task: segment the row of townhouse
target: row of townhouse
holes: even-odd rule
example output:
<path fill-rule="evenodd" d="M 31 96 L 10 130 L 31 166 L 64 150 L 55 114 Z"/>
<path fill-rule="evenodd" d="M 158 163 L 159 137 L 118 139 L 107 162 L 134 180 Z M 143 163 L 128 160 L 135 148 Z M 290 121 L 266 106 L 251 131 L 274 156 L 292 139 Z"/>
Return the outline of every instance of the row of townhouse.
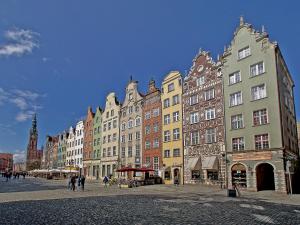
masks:
<path fill-rule="evenodd" d="M 97 107 L 95 114 L 89 106 L 86 118 L 68 131 L 49 141 L 58 141 L 58 152 L 52 160 L 58 159 L 57 165 L 77 166 L 84 175 L 92 179 L 98 179 L 106 175 L 118 176 L 115 170 L 126 167 L 138 168 L 145 167 L 153 169 L 155 176 L 161 176 L 165 184 L 172 184 L 177 181 L 182 184 L 201 182 L 229 187 L 235 184 L 250 190 L 274 190 L 289 193 L 291 185 L 296 185 L 295 174 L 290 176 L 289 171 L 296 171 L 296 164 L 299 159 L 299 152 L 294 101 L 294 84 L 277 42 L 270 42 L 268 33 L 264 30 L 258 31 L 241 18 L 230 45 L 224 48 L 224 52 L 215 63 L 208 52 L 200 50 L 194 59 L 190 70 L 184 78 L 178 71 L 172 71 L 165 76 L 162 82 L 161 89 L 156 87 L 154 79 L 150 81 L 146 95 L 138 91 L 138 82 L 131 78 L 126 88 L 125 100 L 120 104 L 114 92 L 107 95 L 104 109 Z"/>

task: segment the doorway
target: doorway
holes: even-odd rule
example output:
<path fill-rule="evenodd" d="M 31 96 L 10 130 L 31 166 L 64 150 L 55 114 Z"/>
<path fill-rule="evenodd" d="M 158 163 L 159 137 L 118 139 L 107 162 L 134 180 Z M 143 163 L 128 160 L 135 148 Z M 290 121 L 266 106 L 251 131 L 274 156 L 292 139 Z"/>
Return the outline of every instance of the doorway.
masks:
<path fill-rule="evenodd" d="M 267 163 L 262 163 L 256 167 L 257 188 L 257 191 L 270 190 L 275 190 L 274 171 L 274 170 L 273 166 Z"/>

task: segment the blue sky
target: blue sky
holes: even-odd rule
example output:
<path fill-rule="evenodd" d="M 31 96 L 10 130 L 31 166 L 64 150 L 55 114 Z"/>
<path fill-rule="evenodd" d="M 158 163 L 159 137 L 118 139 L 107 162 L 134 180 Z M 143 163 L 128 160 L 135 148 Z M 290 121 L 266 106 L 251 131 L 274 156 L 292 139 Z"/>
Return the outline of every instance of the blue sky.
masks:
<path fill-rule="evenodd" d="M 265 1 L 254 0 L 250 1 L 202 1 L 198 0 L 182 1 L 173 0 L 169 1 L 154 0 L 150 1 L 132 0 L 107 1 L 97 0 L 84 1 L 50 0 L 46 1 L 30 0 L 0 1 L 0 152 L 14 152 L 21 156 L 26 148 L 32 113 L 37 110 L 38 116 L 39 144 L 43 144 L 46 134 L 55 134 L 67 128 L 85 115 L 89 104 L 94 108 L 99 105 L 103 107 L 106 94 L 114 90 L 122 101 L 125 87 L 130 75 L 139 81 L 140 90 L 144 92 L 151 77 L 155 78 L 159 86 L 164 75 L 171 70 L 178 70 L 183 73 L 190 68 L 192 60 L 200 48 L 210 51 L 215 58 L 222 53 L 224 46 L 229 44 L 239 20 L 239 15 L 244 15 L 246 22 L 253 24 L 258 30 L 264 25 L 272 40 L 278 41 L 295 82 L 296 110 L 300 119 L 300 98 L 299 94 L 300 80 L 299 75 L 300 65 L 297 61 L 300 57 L 299 37 L 300 33 L 300 15 L 298 11 L 300 4 L 296 1 Z"/>

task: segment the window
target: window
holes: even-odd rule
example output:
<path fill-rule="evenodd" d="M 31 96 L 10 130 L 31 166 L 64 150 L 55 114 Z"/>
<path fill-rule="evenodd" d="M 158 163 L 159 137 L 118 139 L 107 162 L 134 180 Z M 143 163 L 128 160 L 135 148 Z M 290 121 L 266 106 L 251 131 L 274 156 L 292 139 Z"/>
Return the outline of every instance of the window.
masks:
<path fill-rule="evenodd" d="M 107 150 L 107 156 L 110 157 L 111 155 L 111 147 L 108 147 Z"/>
<path fill-rule="evenodd" d="M 132 141 L 133 137 L 132 133 L 128 134 L 128 141 Z"/>
<path fill-rule="evenodd" d="M 170 131 L 164 131 L 164 140 L 165 142 L 169 142 L 170 140 Z"/>
<path fill-rule="evenodd" d="M 125 135 L 122 135 L 121 138 L 121 143 L 125 143 Z"/>
<path fill-rule="evenodd" d="M 148 155 L 146 158 L 146 164 L 150 164 L 150 157 Z"/>
<path fill-rule="evenodd" d="M 229 85 L 232 85 L 241 81 L 241 75 L 240 71 L 238 71 L 229 75 Z"/>
<path fill-rule="evenodd" d="M 173 157 L 180 157 L 180 149 L 173 149 Z"/>
<path fill-rule="evenodd" d="M 263 85 L 259 85 L 251 88 L 252 101 L 253 100 L 258 100 L 266 97 L 266 91 L 265 84 L 261 84 Z"/>
<path fill-rule="evenodd" d="M 236 106 L 242 104 L 242 94 L 240 91 L 232 94 L 230 94 L 230 106 L 233 107 L 231 106 Z"/>
<path fill-rule="evenodd" d="M 131 93 L 129 93 L 128 98 L 130 100 L 134 99 L 133 98 L 133 94 Z"/>
<path fill-rule="evenodd" d="M 194 112 L 190 114 L 190 123 L 193 124 L 200 122 L 199 121 L 199 113 L 198 112 Z"/>
<path fill-rule="evenodd" d="M 108 122 L 108 130 L 112 129 L 111 128 L 111 122 Z"/>
<path fill-rule="evenodd" d="M 141 122 L 141 118 L 139 117 L 135 119 L 135 124 L 136 126 L 140 126 Z"/>
<path fill-rule="evenodd" d="M 136 144 L 136 157 L 140 157 L 140 145 L 138 144 Z"/>
<path fill-rule="evenodd" d="M 210 100 L 214 98 L 214 88 L 212 88 L 210 89 L 205 91 L 204 94 L 204 98 L 206 101 Z"/>
<path fill-rule="evenodd" d="M 117 120 L 113 120 L 113 128 L 117 128 L 118 124 L 117 126 Z"/>
<path fill-rule="evenodd" d="M 145 144 L 145 149 L 150 149 L 151 147 L 151 142 L 150 141 L 146 141 Z"/>
<path fill-rule="evenodd" d="M 193 105 L 198 103 L 198 95 L 194 95 L 190 97 L 190 105 Z"/>
<path fill-rule="evenodd" d="M 103 144 L 107 143 L 106 142 L 106 136 L 104 136 L 103 139 Z"/>
<path fill-rule="evenodd" d="M 159 169 L 159 157 L 153 157 L 153 169 L 156 171 L 160 170 Z"/>
<path fill-rule="evenodd" d="M 164 123 L 165 125 L 170 124 L 170 114 L 166 114 L 168 115 L 164 115 Z"/>
<path fill-rule="evenodd" d="M 179 104 L 179 95 L 176 95 L 172 97 L 173 99 L 173 105 L 175 105 Z"/>
<path fill-rule="evenodd" d="M 103 157 L 106 157 L 106 148 L 103 148 Z"/>
<path fill-rule="evenodd" d="M 136 136 L 135 134 L 136 138 L 136 140 L 140 140 L 140 135 L 141 137 L 140 132 L 136 132 Z"/>
<path fill-rule="evenodd" d="M 126 123 L 124 121 L 121 126 L 121 130 L 124 131 L 126 128 Z"/>
<path fill-rule="evenodd" d="M 172 83 L 168 85 L 168 92 L 174 91 L 175 87 L 174 88 L 174 83 Z"/>
<path fill-rule="evenodd" d="M 150 126 L 151 125 L 147 125 L 145 128 L 145 132 L 146 136 L 148 133 L 149 135 L 151 130 Z"/>
<path fill-rule="evenodd" d="M 179 120 L 179 111 L 177 111 L 173 113 L 173 122 L 178 122 Z"/>
<path fill-rule="evenodd" d="M 111 141 L 111 135 L 108 135 L 108 140 L 107 140 L 109 144 Z"/>
<path fill-rule="evenodd" d="M 132 146 L 128 146 L 128 157 L 132 157 Z"/>
<path fill-rule="evenodd" d="M 244 144 L 244 139 L 243 137 L 239 137 L 237 138 L 233 138 L 232 141 L 232 149 L 235 151 L 244 150 L 245 142 Z"/>
<path fill-rule="evenodd" d="M 215 119 L 215 108 L 209 108 L 211 109 L 206 109 L 205 112 L 205 119 L 208 120 Z"/>
<path fill-rule="evenodd" d="M 153 128 L 153 130 L 155 133 L 159 131 L 159 124 L 158 123 L 154 123 Z"/>
<path fill-rule="evenodd" d="M 253 122 L 254 126 L 263 125 L 263 124 L 267 124 L 268 122 L 267 110 L 266 109 L 262 109 L 260 110 L 254 111 L 253 114 Z"/>
<path fill-rule="evenodd" d="M 116 150 L 116 146 L 113 146 L 113 156 L 116 156 L 117 154 Z"/>
<path fill-rule="evenodd" d="M 113 141 L 116 141 L 117 139 L 117 134 L 115 132 L 113 135 Z"/>
<path fill-rule="evenodd" d="M 160 110 L 159 108 L 155 108 L 157 109 L 153 109 L 153 117 L 155 117 L 159 116 Z"/>
<path fill-rule="evenodd" d="M 244 59 L 245 58 L 251 55 L 250 47 L 248 46 L 238 51 L 238 60 Z"/>
<path fill-rule="evenodd" d="M 103 131 L 106 131 L 107 126 L 106 122 L 103 127 Z"/>
<path fill-rule="evenodd" d="M 231 129 L 240 129 L 244 127 L 243 121 L 243 117 L 242 114 L 238 114 L 238 115 L 231 116 Z"/>
<path fill-rule="evenodd" d="M 128 123 L 128 127 L 130 130 L 133 126 L 133 120 L 129 120 Z"/>
<path fill-rule="evenodd" d="M 135 112 L 139 112 L 139 106 L 136 106 L 135 108 Z"/>
<path fill-rule="evenodd" d="M 109 118 L 109 112 L 106 113 L 106 118 Z"/>
<path fill-rule="evenodd" d="M 180 132 L 179 128 L 175 128 L 177 129 L 173 129 L 173 140 L 179 140 L 180 138 Z"/>
<path fill-rule="evenodd" d="M 212 143 L 216 142 L 216 129 L 214 128 L 210 128 L 206 130 L 206 143 Z"/>
<path fill-rule="evenodd" d="M 268 149 L 269 147 L 269 143 L 268 134 L 261 134 L 259 135 L 255 135 L 255 147 L 257 150 L 262 149 Z"/>
<path fill-rule="evenodd" d="M 197 78 L 196 82 L 197 86 L 200 86 L 204 84 L 205 82 L 205 77 L 204 76 L 200 76 L 202 77 Z"/>
<path fill-rule="evenodd" d="M 125 158 L 125 147 L 122 147 L 121 150 L 121 157 L 124 158 Z"/>
<path fill-rule="evenodd" d="M 165 150 L 164 152 L 164 156 L 165 158 L 169 158 L 170 156 L 170 150 Z"/>
<path fill-rule="evenodd" d="M 264 73 L 265 72 L 264 63 L 262 62 L 260 62 L 256 64 L 250 66 L 250 76 L 253 77 Z"/>
<path fill-rule="evenodd" d="M 200 138 L 199 131 L 195 131 L 191 132 L 191 143 L 192 145 L 196 145 L 200 143 Z"/>
<path fill-rule="evenodd" d="M 159 139 L 157 138 L 155 138 L 153 142 L 153 148 L 159 148 Z"/>
<path fill-rule="evenodd" d="M 122 116 L 125 117 L 126 115 L 126 111 L 125 109 L 122 113 Z"/>
<path fill-rule="evenodd" d="M 151 118 L 151 112 L 146 112 L 145 115 L 145 119 L 147 120 Z"/>
<path fill-rule="evenodd" d="M 170 99 L 168 98 L 164 100 L 164 108 L 166 108 L 170 107 Z"/>
<path fill-rule="evenodd" d="M 111 117 L 115 116 L 114 115 L 114 110 L 111 110 Z"/>
<path fill-rule="evenodd" d="M 128 109 L 128 113 L 131 114 L 133 113 L 133 106 L 129 106 Z"/>

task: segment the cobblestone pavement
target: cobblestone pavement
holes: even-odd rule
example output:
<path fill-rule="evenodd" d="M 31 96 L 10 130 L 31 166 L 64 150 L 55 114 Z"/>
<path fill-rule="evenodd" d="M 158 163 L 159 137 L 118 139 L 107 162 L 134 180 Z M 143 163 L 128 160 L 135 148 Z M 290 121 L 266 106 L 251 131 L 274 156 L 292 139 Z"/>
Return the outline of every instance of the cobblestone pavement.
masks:
<path fill-rule="evenodd" d="M 119 189 L 115 187 L 105 188 L 97 182 L 87 183 L 85 192 L 79 191 L 74 192 L 66 190 L 66 181 L 50 181 L 31 178 L 23 180 L 13 180 L 6 182 L 0 179 L 0 225 L 14 224 L 28 225 L 39 224 L 134 224 L 138 225 L 145 224 L 244 224 L 290 224 L 295 225 L 300 224 L 300 202 L 285 195 L 278 195 L 270 193 L 265 194 L 268 201 L 262 200 L 263 196 L 255 197 L 255 193 L 249 193 L 240 198 L 229 198 L 225 196 L 225 191 L 215 187 L 197 186 L 188 186 L 180 187 L 157 185 L 159 186 L 148 186 L 131 189 Z M 275 201 L 282 203 L 269 202 L 273 194 Z"/>

